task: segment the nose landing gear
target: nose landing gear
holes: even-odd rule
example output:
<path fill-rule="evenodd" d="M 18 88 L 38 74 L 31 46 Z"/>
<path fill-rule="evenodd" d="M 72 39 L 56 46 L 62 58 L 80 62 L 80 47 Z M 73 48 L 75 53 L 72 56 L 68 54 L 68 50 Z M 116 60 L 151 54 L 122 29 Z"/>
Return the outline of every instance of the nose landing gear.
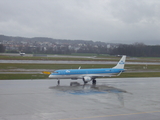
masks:
<path fill-rule="evenodd" d="M 58 78 L 57 85 L 61 84 L 60 83 L 60 80 Z"/>

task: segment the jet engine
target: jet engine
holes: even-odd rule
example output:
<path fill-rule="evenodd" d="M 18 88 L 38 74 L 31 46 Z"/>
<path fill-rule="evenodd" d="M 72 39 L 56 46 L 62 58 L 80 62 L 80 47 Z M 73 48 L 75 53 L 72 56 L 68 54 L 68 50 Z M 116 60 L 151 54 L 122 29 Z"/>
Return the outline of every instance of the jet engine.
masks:
<path fill-rule="evenodd" d="M 83 81 L 86 83 L 92 80 L 92 78 L 91 77 L 87 77 L 87 76 L 83 78 Z"/>

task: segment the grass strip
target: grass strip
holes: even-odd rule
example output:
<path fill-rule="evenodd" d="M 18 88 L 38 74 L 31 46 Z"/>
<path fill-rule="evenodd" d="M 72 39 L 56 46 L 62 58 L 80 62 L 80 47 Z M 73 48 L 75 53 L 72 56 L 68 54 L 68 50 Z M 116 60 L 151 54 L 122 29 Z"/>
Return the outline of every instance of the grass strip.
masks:
<path fill-rule="evenodd" d="M 81 69 L 90 68 L 111 68 L 115 66 L 115 63 L 114 65 L 110 64 L 31 64 L 23 63 L 25 64 L 21 63 L 0 63 L 0 69 L 1 71 L 6 70 L 22 69 L 54 69 L 52 70 L 59 69 L 78 69 L 81 65 Z M 148 70 L 159 71 L 160 69 L 160 65 L 146 65 L 148 66 L 144 65 L 125 65 L 125 69 L 130 70 L 143 70 L 141 71 Z"/>
<path fill-rule="evenodd" d="M 59 55 L 55 57 L 54 56 L 52 57 L 43 57 L 27 56 L 14 56 L 0 55 L 0 60 L 54 60 L 58 61 L 56 60 L 72 61 L 107 61 L 105 62 L 110 61 L 120 61 L 118 60 L 122 57 L 109 56 L 99 55 L 95 57 L 96 56 L 86 56 L 86 58 L 79 57 L 75 58 L 76 57 L 69 57 L 72 55 L 67 55 L 64 57 L 60 55 Z M 157 57 L 147 57 L 143 58 L 141 57 L 137 57 L 133 58 L 127 57 L 127 61 L 132 62 L 160 62 L 160 58 L 159 57 L 155 58 Z M 78 56 L 84 55 L 82 54 Z M 107 59 L 104 59 L 105 58 Z"/>
<path fill-rule="evenodd" d="M 42 74 L 0 74 L 0 80 L 8 80 L 21 79 L 44 79 L 48 78 L 48 75 Z"/>
<path fill-rule="evenodd" d="M 160 77 L 160 72 L 139 72 L 137 73 L 123 73 L 119 76 L 116 77 L 120 78 L 126 78 L 139 77 Z"/>
<path fill-rule="evenodd" d="M 80 65 L 82 69 L 85 68 L 103 68 L 112 67 L 115 65 L 108 65 L 104 64 L 106 65 L 100 64 L 25 64 L 21 63 L 23 64 L 19 63 L 0 63 L 0 69 L 78 69 Z"/>

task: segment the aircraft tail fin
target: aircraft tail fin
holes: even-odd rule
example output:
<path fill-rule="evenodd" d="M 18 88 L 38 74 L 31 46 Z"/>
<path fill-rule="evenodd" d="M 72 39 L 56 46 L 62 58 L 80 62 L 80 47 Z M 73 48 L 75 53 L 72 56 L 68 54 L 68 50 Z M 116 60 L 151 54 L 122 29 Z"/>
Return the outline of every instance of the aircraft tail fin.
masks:
<path fill-rule="evenodd" d="M 125 62 L 126 58 L 126 55 L 123 55 L 122 57 L 115 67 L 112 68 L 115 68 L 120 69 L 124 69 Z"/>

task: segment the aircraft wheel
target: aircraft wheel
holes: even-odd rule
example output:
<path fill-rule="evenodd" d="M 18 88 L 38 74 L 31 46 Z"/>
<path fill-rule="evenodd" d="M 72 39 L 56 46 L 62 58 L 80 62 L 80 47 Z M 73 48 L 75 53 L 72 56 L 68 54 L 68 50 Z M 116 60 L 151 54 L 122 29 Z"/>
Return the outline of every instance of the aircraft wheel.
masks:
<path fill-rule="evenodd" d="M 94 78 L 92 81 L 93 86 L 94 85 L 96 84 L 96 80 Z"/>
<path fill-rule="evenodd" d="M 87 84 L 89 82 L 84 81 L 84 84 Z"/>
<path fill-rule="evenodd" d="M 58 86 L 60 84 L 60 80 L 58 80 L 57 82 Z"/>

